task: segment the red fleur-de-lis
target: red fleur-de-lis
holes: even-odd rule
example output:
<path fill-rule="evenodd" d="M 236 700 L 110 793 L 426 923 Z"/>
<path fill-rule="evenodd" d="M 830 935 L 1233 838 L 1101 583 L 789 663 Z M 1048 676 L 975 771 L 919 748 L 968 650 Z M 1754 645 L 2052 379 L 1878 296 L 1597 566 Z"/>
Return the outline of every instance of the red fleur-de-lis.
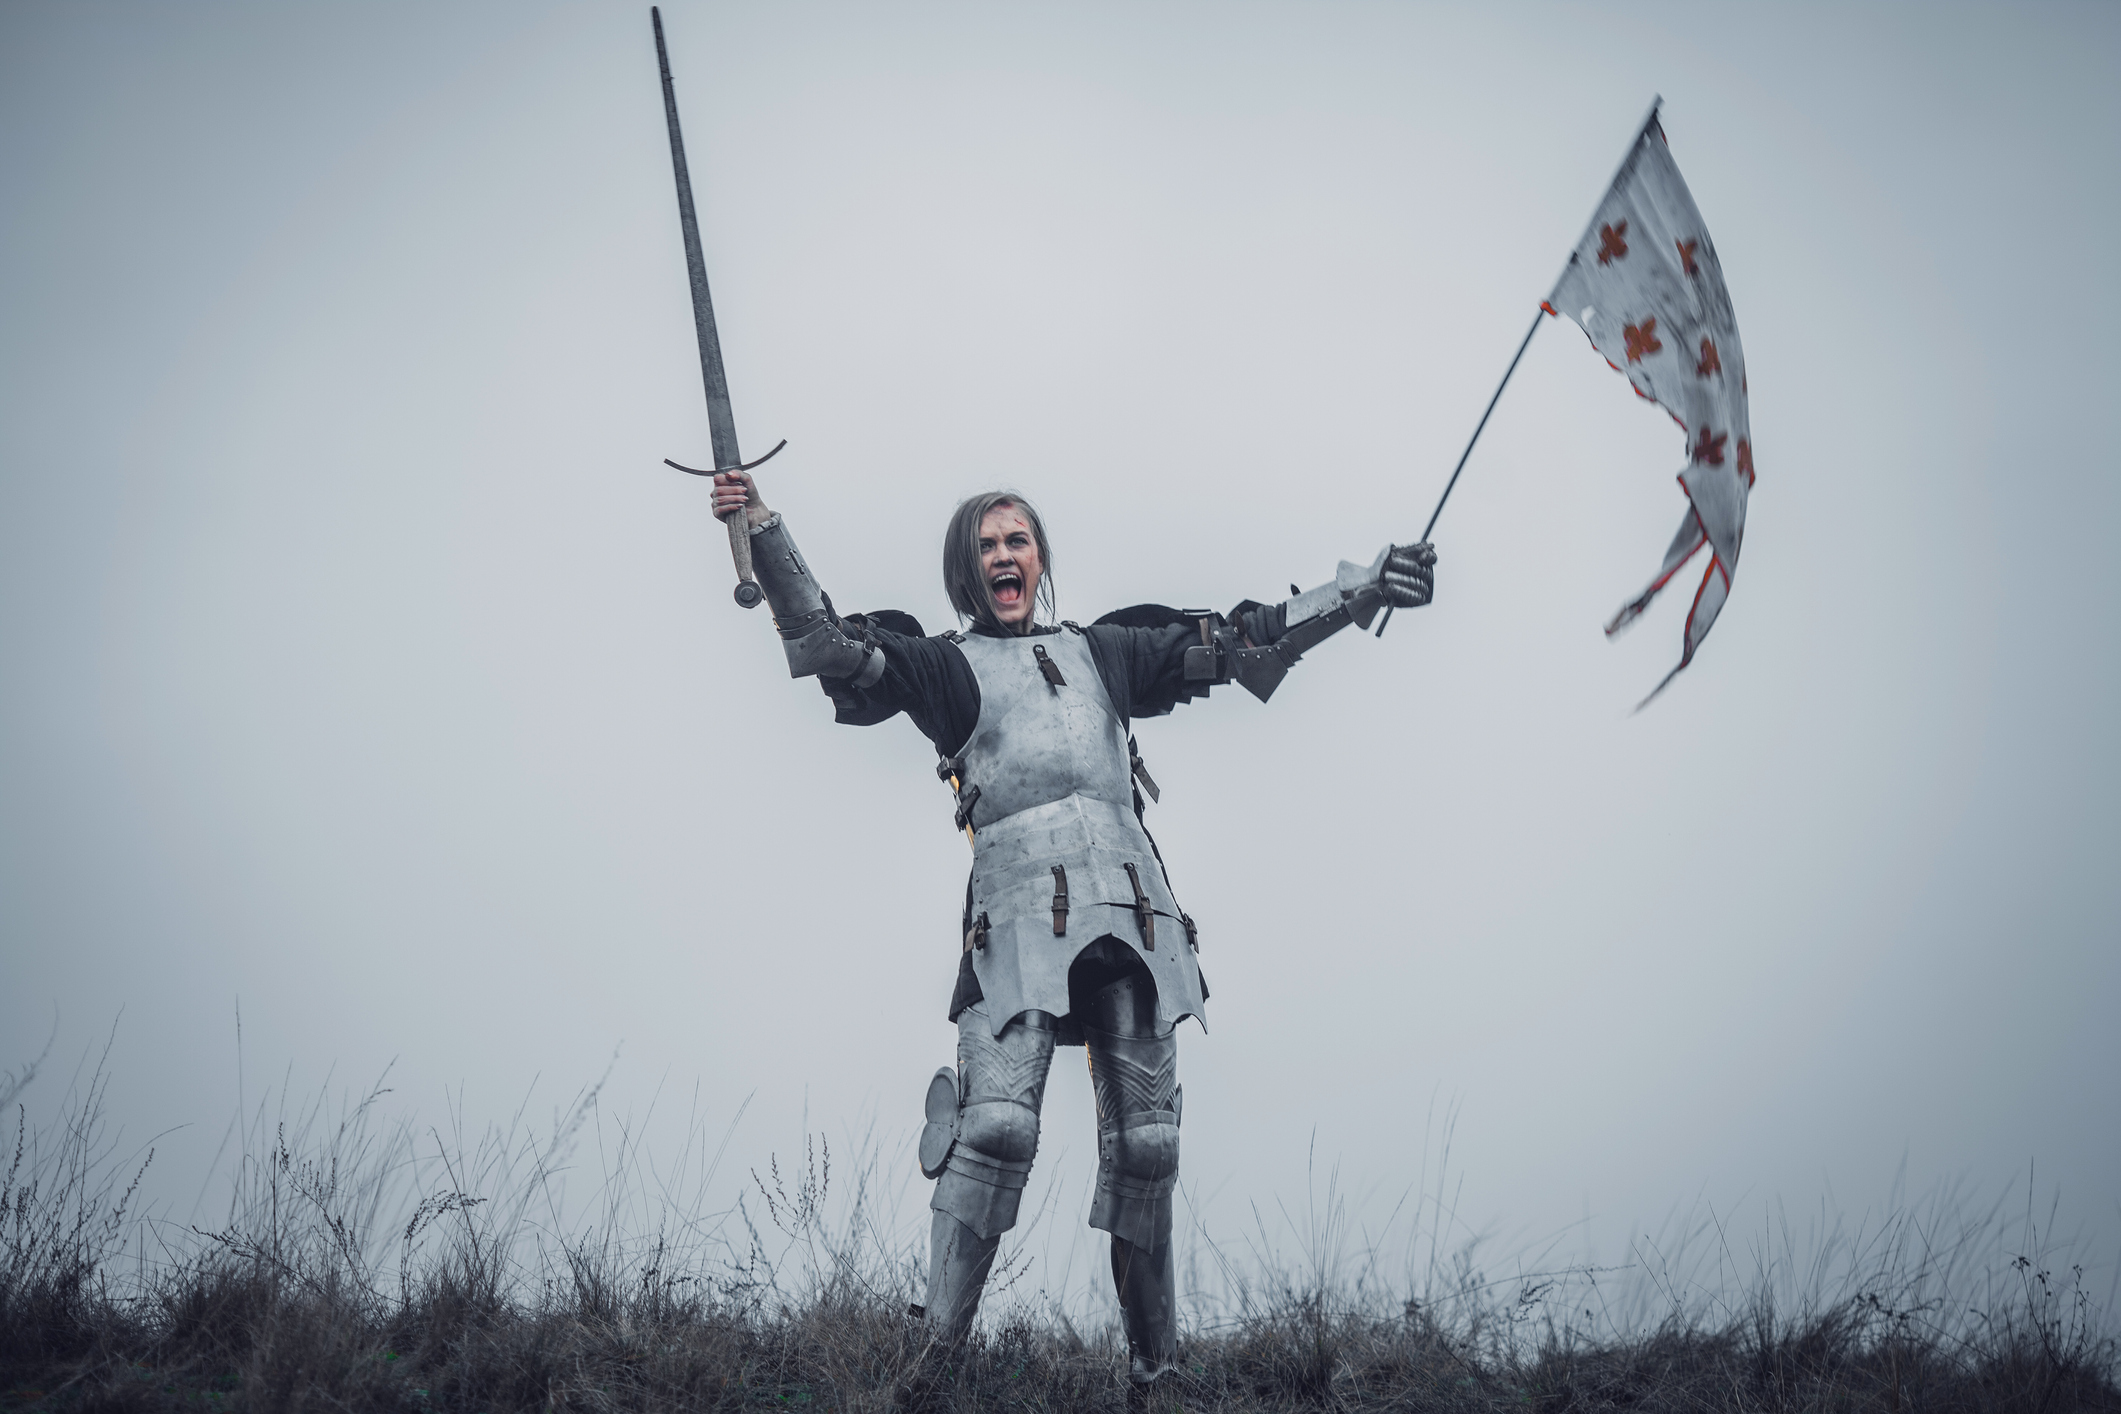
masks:
<path fill-rule="evenodd" d="M 1656 336 L 1657 317 L 1653 316 L 1645 320 L 1641 326 L 1629 325 L 1624 326 L 1626 360 L 1631 363 L 1641 361 L 1644 356 L 1662 351 L 1663 346 Z"/>
<path fill-rule="evenodd" d="M 1693 254 L 1698 247 L 1698 240 L 1688 240 L 1686 241 L 1675 241 L 1685 272 L 1689 276 L 1696 276 L 1700 273 Z"/>
<path fill-rule="evenodd" d="M 1694 462 L 1705 462 L 1710 465 L 1722 465 L 1724 461 L 1724 445 L 1728 438 L 1728 433 L 1711 435 L 1710 427 L 1703 425 L 1691 455 Z"/>
<path fill-rule="evenodd" d="M 1752 450 L 1748 439 L 1740 438 L 1737 443 L 1736 456 L 1737 469 L 1745 476 L 1749 487 L 1755 479 Z"/>
<path fill-rule="evenodd" d="M 1624 239 L 1628 229 L 1628 221 L 1624 219 L 1616 225 L 1603 225 L 1600 230 L 1601 246 L 1597 256 L 1599 265 L 1609 265 L 1612 260 L 1625 258 L 1628 253 L 1628 247 Z"/>
<path fill-rule="evenodd" d="M 1697 375 L 1706 378 L 1712 374 L 1720 374 L 1721 370 L 1720 356 L 1711 338 L 1704 336 L 1700 343 L 1700 356 L 1697 366 Z"/>

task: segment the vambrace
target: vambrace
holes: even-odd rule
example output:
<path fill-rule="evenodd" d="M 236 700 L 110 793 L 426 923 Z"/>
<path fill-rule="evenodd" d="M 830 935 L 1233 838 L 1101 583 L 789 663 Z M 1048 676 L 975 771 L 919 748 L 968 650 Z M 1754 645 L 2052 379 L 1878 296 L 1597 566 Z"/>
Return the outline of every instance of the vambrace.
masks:
<path fill-rule="evenodd" d="M 795 545 L 782 517 L 776 513 L 763 525 L 750 530 L 754 570 L 774 618 L 793 677 L 817 676 L 852 680 L 856 687 L 868 688 L 882 676 L 886 662 L 880 647 L 850 638 Z"/>
<path fill-rule="evenodd" d="M 1401 581 L 1394 556 L 1404 548 L 1387 545 L 1368 566 L 1341 560 L 1334 580 L 1270 606 L 1246 600 L 1226 617 L 1210 614 L 1200 620 L 1202 643 L 1186 651 L 1185 674 L 1189 682 L 1219 683 L 1234 680 L 1264 702 L 1305 652 L 1352 623 L 1366 630 L 1380 609 L 1393 601 L 1387 590 L 1388 580 L 1397 588 Z"/>

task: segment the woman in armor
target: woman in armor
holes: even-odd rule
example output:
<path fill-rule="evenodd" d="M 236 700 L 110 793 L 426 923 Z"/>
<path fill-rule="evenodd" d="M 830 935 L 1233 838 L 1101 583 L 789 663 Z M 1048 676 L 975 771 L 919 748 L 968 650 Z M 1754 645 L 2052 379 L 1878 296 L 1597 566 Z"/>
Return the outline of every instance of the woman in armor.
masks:
<path fill-rule="evenodd" d="M 935 1183 L 926 1316 L 947 1346 L 967 1333 L 1001 1236 L 1013 1226 L 1037 1146 L 1041 1103 L 1055 1046 L 1084 1045 L 1089 1056 L 1098 1121 L 1098 1175 L 1089 1224 L 1111 1234 L 1111 1261 L 1136 1384 L 1152 1382 L 1176 1357 L 1172 1201 L 1178 1166 L 1181 1094 L 1176 1075 L 1176 1024 L 1187 1016 L 1203 1020 L 1207 991 L 1197 960 L 1198 928 L 1178 903 L 1142 820 L 1143 792 L 1158 793 L 1135 748 L 1130 726 L 1234 680 L 1264 700 L 1303 651 L 1350 623 L 1366 628 L 1380 608 L 1422 606 L 1432 597 L 1434 553 L 1429 545 L 1387 546 L 1368 567 L 1342 561 L 1334 581 L 1274 605 L 1247 600 L 1225 615 L 1136 605 L 1088 625 L 1052 622 L 1051 546 L 1035 508 L 1014 492 L 968 497 L 953 513 L 942 548 L 945 589 L 965 629 L 929 637 L 903 612 L 838 615 L 747 473 L 716 476 L 716 515 L 748 517 L 754 568 L 795 676 L 818 675 L 842 724 L 873 725 L 904 712 L 938 750 L 938 774 L 955 791 L 956 822 L 973 840 L 960 965 L 948 1015 L 959 1029 L 958 1064 L 931 1079 L 919 1162 Z"/>

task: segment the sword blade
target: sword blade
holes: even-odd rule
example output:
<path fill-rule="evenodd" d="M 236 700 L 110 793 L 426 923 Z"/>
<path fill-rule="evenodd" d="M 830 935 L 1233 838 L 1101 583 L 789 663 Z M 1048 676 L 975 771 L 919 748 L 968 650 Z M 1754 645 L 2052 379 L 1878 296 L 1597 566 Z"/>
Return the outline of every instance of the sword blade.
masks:
<path fill-rule="evenodd" d="M 659 6 L 650 8 L 654 28 L 666 116 L 709 420 L 714 463 L 717 469 L 736 466 L 741 460 L 710 292 Z"/>
<path fill-rule="evenodd" d="M 708 281 L 663 28 L 658 7 L 651 7 L 682 233 L 686 256 L 710 432 L 712 457 L 715 470 L 738 468 L 742 463 Z M 743 514 L 733 514 L 725 518 L 732 557 L 739 581 L 736 591 L 737 602 L 746 607 L 755 606 L 759 599 L 751 562 L 748 525 Z"/>

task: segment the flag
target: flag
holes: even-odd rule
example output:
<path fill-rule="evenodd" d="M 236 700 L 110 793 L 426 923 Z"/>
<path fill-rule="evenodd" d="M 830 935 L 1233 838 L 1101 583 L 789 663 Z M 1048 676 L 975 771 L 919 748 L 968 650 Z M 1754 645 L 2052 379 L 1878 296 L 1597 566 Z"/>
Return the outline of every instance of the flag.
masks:
<path fill-rule="evenodd" d="M 1705 545 L 1710 554 L 1686 622 L 1682 659 L 1644 700 L 1644 706 L 1689 665 L 1728 597 L 1741 548 L 1748 494 L 1754 479 L 1745 367 L 1735 316 L 1713 243 L 1675 162 L 1654 108 L 1543 308 L 1574 319 L 1611 366 L 1628 378 L 1638 395 L 1661 405 L 1686 433 L 1689 463 L 1678 477 L 1689 507 L 1654 579 L 1605 626 L 1608 637 L 1629 625 Z"/>

